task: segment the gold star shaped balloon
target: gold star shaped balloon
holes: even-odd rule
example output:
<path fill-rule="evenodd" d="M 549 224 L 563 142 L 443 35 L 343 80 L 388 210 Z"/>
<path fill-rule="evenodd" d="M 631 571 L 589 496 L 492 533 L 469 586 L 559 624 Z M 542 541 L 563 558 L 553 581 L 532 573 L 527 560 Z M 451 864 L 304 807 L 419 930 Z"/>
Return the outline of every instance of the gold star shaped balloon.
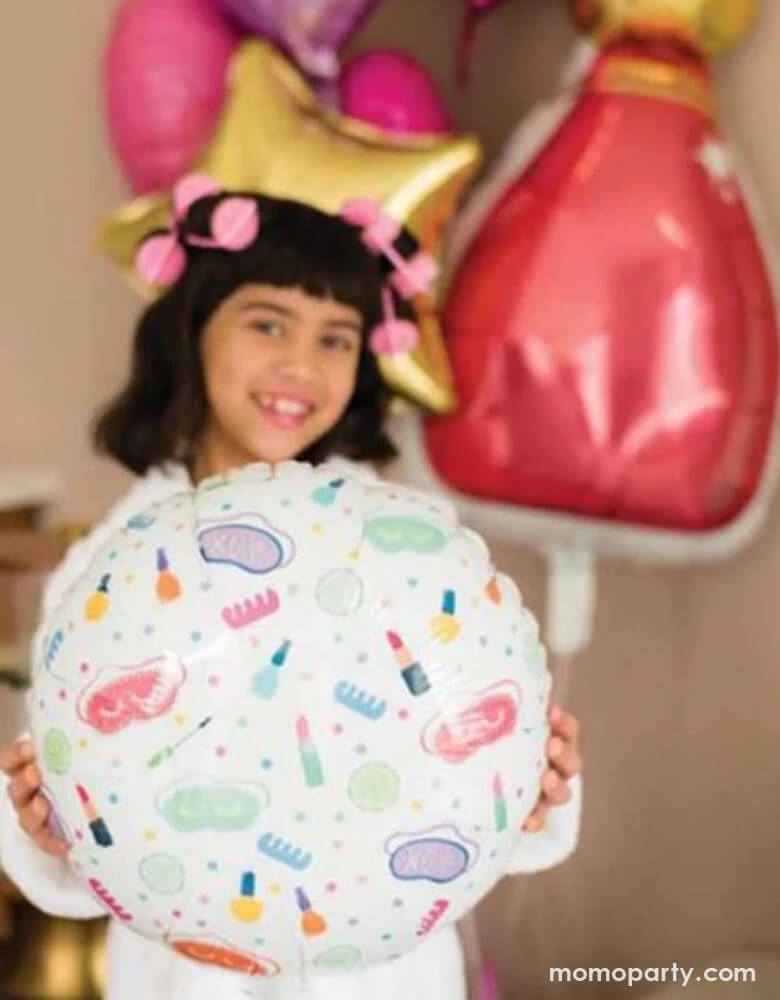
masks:
<path fill-rule="evenodd" d="M 242 44 L 231 65 L 229 93 L 222 118 L 213 141 L 193 169 L 215 178 L 225 189 L 245 190 L 298 200 L 328 212 L 337 212 L 349 197 L 370 197 L 411 231 L 427 251 L 438 256 L 444 229 L 461 194 L 478 169 L 482 154 L 477 140 L 469 136 L 433 136 L 397 137 L 326 108 L 294 67 L 268 44 L 253 39 Z M 411 354 L 380 358 L 381 370 L 388 383 L 402 394 L 434 411 L 445 412 L 454 406 L 452 378 L 432 301 L 415 301 L 422 334 L 417 348 Z M 170 226 L 170 192 L 145 195 L 123 206 L 100 228 L 99 248 L 118 265 L 137 289 L 151 295 L 134 270 L 135 251 L 140 241 L 152 231 Z"/>

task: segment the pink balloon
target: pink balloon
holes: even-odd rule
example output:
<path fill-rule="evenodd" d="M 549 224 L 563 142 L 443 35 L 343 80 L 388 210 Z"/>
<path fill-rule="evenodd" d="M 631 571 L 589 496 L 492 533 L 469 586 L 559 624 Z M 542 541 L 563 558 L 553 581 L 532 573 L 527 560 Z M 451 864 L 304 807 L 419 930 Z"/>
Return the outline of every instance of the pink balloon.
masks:
<path fill-rule="evenodd" d="M 135 193 L 172 187 L 175 181 L 190 170 L 213 134 L 226 98 L 226 72 L 238 38 L 208 0 L 127 0 L 117 10 L 105 56 L 105 90 L 106 110 L 112 146 Z"/>
<path fill-rule="evenodd" d="M 450 132 L 452 128 L 448 112 L 437 87 L 422 64 L 404 53 L 392 50 L 373 50 L 351 59 L 343 68 L 339 83 L 340 102 L 343 113 L 393 133 L 402 134 L 426 133 L 431 134 Z"/>

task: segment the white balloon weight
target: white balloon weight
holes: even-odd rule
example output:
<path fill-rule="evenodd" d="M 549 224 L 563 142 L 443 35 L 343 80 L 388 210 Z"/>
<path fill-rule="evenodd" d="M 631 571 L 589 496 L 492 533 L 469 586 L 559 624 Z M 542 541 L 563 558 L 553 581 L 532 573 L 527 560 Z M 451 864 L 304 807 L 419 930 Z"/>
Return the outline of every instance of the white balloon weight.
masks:
<path fill-rule="evenodd" d="M 415 491 L 349 476 L 336 466 L 254 465 L 138 513 L 105 546 L 50 620 L 35 668 L 31 707 L 34 736 L 55 816 L 70 844 L 72 867 L 107 911 L 123 924 L 190 957 L 252 975 L 273 975 L 308 968 L 339 971 L 401 954 L 472 907 L 508 869 L 524 821 L 537 799 L 544 754 L 549 678 L 535 623 L 511 580 L 495 573 L 483 541 L 458 523 L 451 505 Z"/>

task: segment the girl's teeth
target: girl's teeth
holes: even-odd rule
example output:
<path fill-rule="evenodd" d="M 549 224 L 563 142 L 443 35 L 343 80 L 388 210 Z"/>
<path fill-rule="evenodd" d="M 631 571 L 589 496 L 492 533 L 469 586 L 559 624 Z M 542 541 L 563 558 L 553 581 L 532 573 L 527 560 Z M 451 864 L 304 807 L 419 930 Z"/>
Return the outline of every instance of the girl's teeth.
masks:
<path fill-rule="evenodd" d="M 295 400 L 275 397 L 263 394 L 260 398 L 260 402 L 262 406 L 284 415 L 298 416 L 307 413 L 309 408 L 305 404 Z"/>
<path fill-rule="evenodd" d="M 305 408 L 302 404 L 288 400 L 281 399 L 276 401 L 276 409 L 283 414 L 299 415 L 305 412 Z"/>

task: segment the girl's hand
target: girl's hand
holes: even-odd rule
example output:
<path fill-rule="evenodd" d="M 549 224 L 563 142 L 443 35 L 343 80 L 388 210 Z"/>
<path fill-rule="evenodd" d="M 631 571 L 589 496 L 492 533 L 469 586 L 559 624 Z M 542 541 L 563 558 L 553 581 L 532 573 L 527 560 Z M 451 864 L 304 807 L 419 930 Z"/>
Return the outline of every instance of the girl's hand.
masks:
<path fill-rule="evenodd" d="M 20 826 L 46 854 L 56 857 L 63 857 L 69 851 L 69 845 L 52 834 L 47 827 L 51 807 L 41 792 L 42 777 L 35 761 L 34 746 L 28 741 L 19 741 L 0 748 L 0 768 L 9 778 L 7 792 L 17 814 Z"/>
<path fill-rule="evenodd" d="M 544 828 L 551 807 L 565 805 L 572 797 L 567 781 L 582 770 L 582 760 L 579 744 L 580 725 L 576 717 L 553 704 L 549 712 L 551 735 L 547 745 L 549 767 L 543 775 L 541 784 L 542 790 L 536 807 L 525 822 L 523 829 L 528 832 L 539 832 Z"/>

